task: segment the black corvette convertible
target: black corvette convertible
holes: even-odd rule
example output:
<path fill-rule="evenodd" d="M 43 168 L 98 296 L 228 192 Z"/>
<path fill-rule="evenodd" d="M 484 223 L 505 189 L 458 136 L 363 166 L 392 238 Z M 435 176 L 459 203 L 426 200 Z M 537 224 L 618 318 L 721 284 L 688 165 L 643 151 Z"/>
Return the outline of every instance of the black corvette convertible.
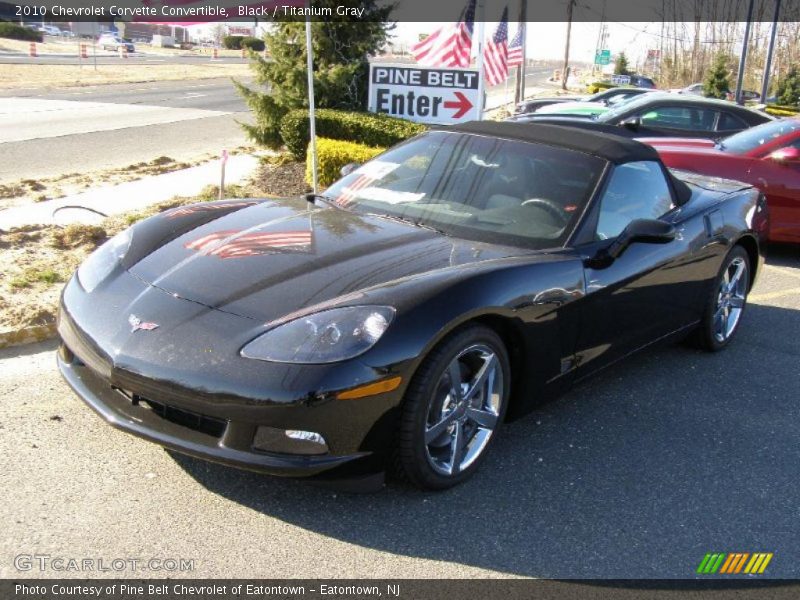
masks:
<path fill-rule="evenodd" d="M 690 334 L 709 351 L 724 348 L 736 332 L 750 288 L 762 262 L 760 241 L 767 227 L 764 197 L 744 184 L 665 170 L 653 148 L 631 140 L 558 126 L 481 122 L 425 133 L 391 149 L 342 178 L 320 195 L 297 199 L 233 200 L 176 208 L 142 221 L 110 240 L 85 261 L 64 289 L 58 328 L 63 342 L 57 362 L 69 385 L 113 426 L 183 453 L 265 473 L 377 484 L 389 467 L 423 488 L 443 489 L 469 478 L 487 453 L 504 419 L 518 416 L 567 385 L 656 341 Z"/>

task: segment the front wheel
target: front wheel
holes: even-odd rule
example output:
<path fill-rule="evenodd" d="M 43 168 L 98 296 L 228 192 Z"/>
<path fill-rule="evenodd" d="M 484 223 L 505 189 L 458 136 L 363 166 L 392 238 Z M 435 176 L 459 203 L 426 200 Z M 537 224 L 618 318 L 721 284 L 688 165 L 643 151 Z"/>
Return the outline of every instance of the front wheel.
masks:
<path fill-rule="evenodd" d="M 409 386 L 404 399 L 396 451 L 399 471 L 418 487 L 429 489 L 446 489 L 464 481 L 474 473 L 496 435 L 507 408 L 510 386 L 510 371 L 508 355 L 502 340 L 493 330 L 481 325 L 471 325 L 450 335 L 425 358 Z"/>
<path fill-rule="evenodd" d="M 748 253 L 740 246 L 735 246 L 727 255 L 715 282 L 706 306 L 703 320 L 697 333 L 697 340 L 701 347 L 709 351 L 718 351 L 727 346 L 737 331 L 746 306 L 746 302 L 750 281 L 750 263 Z"/>

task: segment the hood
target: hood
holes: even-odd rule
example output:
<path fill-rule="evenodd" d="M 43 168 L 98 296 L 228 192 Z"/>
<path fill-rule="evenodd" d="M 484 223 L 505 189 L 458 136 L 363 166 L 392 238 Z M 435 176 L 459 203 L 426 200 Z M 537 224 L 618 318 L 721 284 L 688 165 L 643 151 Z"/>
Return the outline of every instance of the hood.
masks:
<path fill-rule="evenodd" d="M 471 264 L 486 260 L 531 253 L 527 250 L 456 239 L 416 226 L 372 215 L 361 215 L 335 208 L 308 208 L 305 201 L 292 199 L 265 202 L 227 214 L 184 233 L 155 248 L 129 268 L 129 272 L 148 283 L 179 297 L 230 313 L 268 322 L 295 311 L 401 278 L 423 274 L 443 268 Z"/>
<path fill-rule="evenodd" d="M 535 114 L 572 114 L 587 115 L 600 114 L 609 110 L 607 106 L 600 102 L 576 101 L 571 101 L 567 102 L 562 102 L 545 106 L 537 110 Z"/>

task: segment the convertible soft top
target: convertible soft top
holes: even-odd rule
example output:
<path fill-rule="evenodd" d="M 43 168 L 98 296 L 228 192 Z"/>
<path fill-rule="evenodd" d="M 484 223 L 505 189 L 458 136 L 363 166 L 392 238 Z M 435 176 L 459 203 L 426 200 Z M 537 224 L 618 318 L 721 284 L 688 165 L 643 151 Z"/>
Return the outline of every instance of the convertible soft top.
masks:
<path fill-rule="evenodd" d="M 447 128 L 447 130 L 544 144 L 561 147 L 582 152 L 596 156 L 617 164 L 635 161 L 660 160 L 657 151 L 652 147 L 628 138 L 594 132 L 578 128 L 540 123 L 524 123 L 489 121 L 473 121 Z"/>

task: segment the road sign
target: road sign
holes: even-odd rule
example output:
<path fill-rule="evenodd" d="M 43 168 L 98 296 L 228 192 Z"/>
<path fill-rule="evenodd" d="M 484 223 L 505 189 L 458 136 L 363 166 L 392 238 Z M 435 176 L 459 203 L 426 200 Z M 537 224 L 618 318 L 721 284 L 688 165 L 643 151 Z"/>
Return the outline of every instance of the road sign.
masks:
<path fill-rule="evenodd" d="M 602 49 L 596 51 L 595 59 L 594 63 L 598 65 L 609 65 L 610 61 L 611 54 L 609 49 Z"/>
<path fill-rule="evenodd" d="M 369 90 L 369 111 L 403 118 L 422 123 L 437 124 L 453 124 L 478 118 L 478 71 L 471 69 L 444 69 L 382 64 L 371 64 Z"/>

